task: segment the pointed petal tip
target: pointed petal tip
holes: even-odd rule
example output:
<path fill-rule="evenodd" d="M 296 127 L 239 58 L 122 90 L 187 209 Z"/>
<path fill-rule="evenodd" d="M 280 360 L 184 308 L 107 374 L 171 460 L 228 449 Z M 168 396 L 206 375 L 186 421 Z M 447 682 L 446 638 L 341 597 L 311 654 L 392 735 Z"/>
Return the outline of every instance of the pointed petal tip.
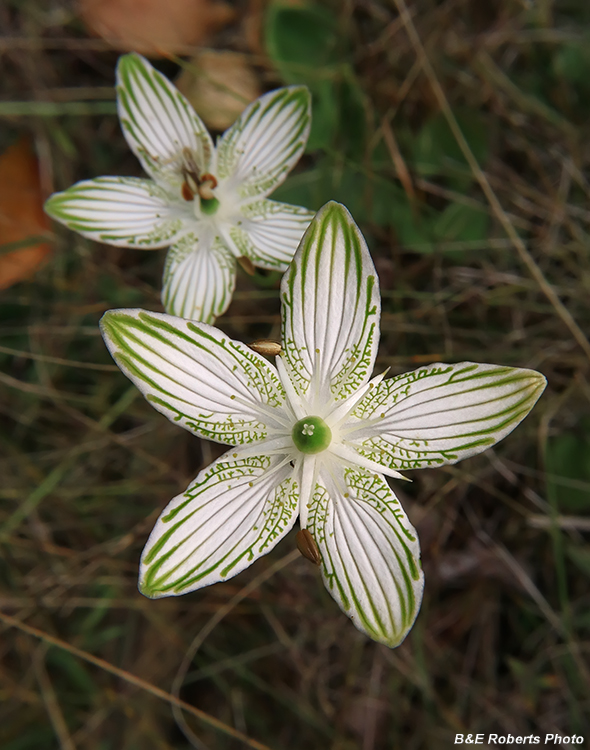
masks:
<path fill-rule="evenodd" d="M 68 215 L 68 207 L 72 199 L 71 191 L 80 183 L 76 183 L 68 189 L 54 193 L 47 198 L 43 206 L 44 212 L 54 220 L 68 227 L 72 217 Z"/>
<path fill-rule="evenodd" d="M 138 65 L 152 67 L 148 60 L 140 54 L 136 52 L 131 52 L 120 56 L 117 62 L 116 69 L 117 74 L 121 71 L 123 71 L 131 66 Z"/>
<path fill-rule="evenodd" d="M 105 311 L 99 321 L 99 326 L 107 324 L 112 320 L 115 321 L 119 317 L 125 316 L 132 317 L 137 317 L 142 310 L 138 308 L 113 308 Z"/>
<path fill-rule="evenodd" d="M 263 95 L 261 99 L 267 96 L 272 97 L 274 94 L 278 99 L 283 98 L 285 103 L 296 101 L 305 111 L 305 118 L 311 120 L 311 114 L 312 96 L 310 90 L 306 85 L 300 84 L 296 84 L 279 88 L 273 91 L 272 90 Z"/>
<path fill-rule="evenodd" d="M 362 237 L 360 230 L 351 213 L 345 205 L 334 200 L 330 200 L 319 209 L 311 223 L 317 222 L 332 221 L 336 223 L 345 223 L 354 228 Z"/>
<path fill-rule="evenodd" d="M 357 626 L 353 618 L 351 617 L 353 624 L 363 633 L 376 642 L 381 644 L 391 649 L 397 648 L 403 643 L 413 627 L 413 623 L 407 629 L 400 633 L 387 634 L 379 632 L 370 632 L 361 627 Z"/>
<path fill-rule="evenodd" d="M 120 333 L 124 330 L 126 322 L 140 318 L 142 312 L 148 312 L 137 308 L 122 308 L 118 309 L 112 309 L 105 312 L 99 320 L 99 329 L 109 348 L 114 345 L 114 341 L 118 333 Z"/>
<path fill-rule="evenodd" d="M 59 218 L 56 210 L 59 205 L 60 198 L 63 194 L 62 192 L 58 192 L 52 194 L 45 202 L 43 208 L 44 212 L 53 219 L 59 221 Z"/>
<path fill-rule="evenodd" d="M 308 111 L 309 116 L 311 117 L 311 110 L 312 96 L 309 88 L 305 85 L 292 85 L 285 88 L 290 94 L 301 98 L 304 102 Z"/>
<path fill-rule="evenodd" d="M 520 372 L 528 375 L 528 388 L 531 395 L 531 404 L 529 410 L 530 411 L 537 402 L 543 393 L 547 385 L 547 379 L 543 374 L 535 370 L 522 368 L 521 367 Z"/>
<path fill-rule="evenodd" d="M 391 649 L 399 647 L 406 639 L 414 627 L 417 618 L 420 613 L 424 587 L 424 577 L 421 564 L 417 559 L 418 571 L 418 584 L 416 590 L 417 604 L 411 621 L 405 623 L 404 627 L 400 630 L 392 630 L 390 631 L 367 627 L 352 614 L 347 613 L 355 627 L 361 632 L 376 642 L 381 644 Z"/>
<path fill-rule="evenodd" d="M 147 598 L 153 600 L 176 596 L 184 592 L 182 590 L 168 589 L 160 587 L 162 580 L 155 576 L 151 575 L 149 568 L 143 559 L 140 564 L 138 584 L 138 591 Z"/>
<path fill-rule="evenodd" d="M 164 597 L 166 594 L 160 591 L 155 587 L 153 587 L 145 578 L 138 581 L 138 589 L 140 593 L 144 596 L 149 599 L 156 599 Z"/>

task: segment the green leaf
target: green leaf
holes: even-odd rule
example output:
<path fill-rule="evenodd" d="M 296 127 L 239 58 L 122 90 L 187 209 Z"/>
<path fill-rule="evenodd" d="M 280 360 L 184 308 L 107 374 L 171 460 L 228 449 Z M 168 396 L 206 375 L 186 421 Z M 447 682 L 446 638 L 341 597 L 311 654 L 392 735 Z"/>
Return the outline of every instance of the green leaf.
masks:
<path fill-rule="evenodd" d="M 54 747 L 55 735 L 54 729 L 48 724 L 47 726 L 32 726 L 27 730 L 20 734 L 18 738 L 3 742 L 3 750 L 39 750 L 39 748 L 47 748 Z"/>
<path fill-rule="evenodd" d="M 469 168 L 462 152 L 443 114 L 438 112 L 426 122 L 420 131 L 413 145 L 413 158 L 416 171 L 423 175 L 438 175 L 469 176 Z M 485 164 L 489 153 L 489 128 L 480 114 L 472 110 L 466 109 L 453 111 L 462 132 L 475 157 L 480 165 Z"/>
<path fill-rule="evenodd" d="M 590 85 L 590 47 L 588 43 L 590 39 L 587 35 L 585 41 L 575 42 L 570 42 L 557 49 L 553 61 L 554 70 L 556 74 L 566 79 L 570 84 L 582 86 L 586 91 Z"/>
<path fill-rule="evenodd" d="M 46 659 L 49 666 L 55 668 L 61 676 L 65 678 L 69 684 L 69 687 L 73 689 L 82 696 L 86 695 L 90 696 L 96 692 L 97 688 L 96 684 L 88 672 L 86 666 L 80 660 L 64 650 L 57 648 L 50 648 L 47 653 Z M 105 606 L 100 608 L 101 612 L 107 609 L 109 605 L 105 604 Z"/>
<path fill-rule="evenodd" d="M 375 210 L 381 210 L 385 219 L 385 211 L 389 212 L 390 218 L 387 224 L 391 225 L 395 230 L 400 244 L 409 250 L 421 253 L 429 253 L 433 250 L 429 216 L 433 212 L 427 205 L 411 205 L 407 195 L 401 188 L 392 185 L 389 189 L 385 189 L 380 192 L 376 201 Z M 395 187 L 394 198 L 388 206 L 379 206 L 385 201 L 387 194 L 394 191 L 390 189 Z M 380 223 L 377 219 L 375 223 Z"/>
<path fill-rule="evenodd" d="M 546 460 L 547 480 L 547 492 L 555 498 L 560 512 L 584 512 L 590 508 L 590 418 L 583 418 L 575 430 L 549 439 L 547 446 Z"/>
<path fill-rule="evenodd" d="M 405 191 L 397 184 L 376 174 L 370 175 L 354 164 L 343 164 L 330 157 L 319 160 L 316 168 L 290 177 L 272 196 L 282 201 L 303 205 L 316 211 L 328 201 L 335 200 L 345 205 L 357 222 L 371 222 L 380 226 L 394 228 L 400 244 L 414 252 L 432 252 L 432 234 L 430 229 L 434 212 L 432 208 L 424 204 L 411 205 Z"/>
<path fill-rule="evenodd" d="M 121 307 L 132 306 L 140 303 L 144 298 L 144 292 L 137 288 L 129 286 L 122 286 L 120 282 L 105 272 L 99 275 L 96 281 L 97 292 L 108 307 Z"/>
<path fill-rule="evenodd" d="M 349 60 L 347 40 L 340 31 L 337 18 L 325 8 L 316 5 L 294 6 L 274 4 L 267 11 L 265 30 L 266 47 L 270 56 L 282 77 L 288 83 L 305 83 L 313 93 L 312 124 L 307 150 L 335 148 L 350 154 L 362 154 L 365 136 L 365 118 L 362 90 L 355 78 Z"/>
<path fill-rule="evenodd" d="M 337 50 L 338 42 L 336 19 L 329 11 L 320 6 L 308 5 L 300 7 L 278 4 L 274 4 L 269 7 L 266 18 L 265 33 L 266 46 L 269 54 L 285 79 L 297 83 L 314 71 L 317 77 L 317 71 L 332 63 L 336 62 L 338 58 Z"/>
<path fill-rule="evenodd" d="M 469 205 L 458 203 L 450 203 L 440 214 L 432 226 L 432 231 L 435 238 L 442 241 L 469 242 L 476 242 L 486 239 L 489 222 L 489 215 L 484 211 Z"/>
<path fill-rule="evenodd" d="M 333 141 L 337 132 L 339 123 L 339 106 L 335 86 L 332 80 L 314 82 L 310 84 L 313 96 L 312 103 L 312 123 L 306 151 L 313 151 L 328 148 Z"/>
<path fill-rule="evenodd" d="M 578 569 L 587 576 L 590 577 L 590 546 L 584 546 L 571 544 L 567 548 L 567 555 L 571 561 L 575 564 Z"/>
<path fill-rule="evenodd" d="M 349 158 L 361 159 L 363 155 L 366 133 L 366 118 L 363 91 L 351 72 L 350 77 L 342 82 L 339 88 L 340 109 L 340 127 L 341 135 L 338 146 Z"/>

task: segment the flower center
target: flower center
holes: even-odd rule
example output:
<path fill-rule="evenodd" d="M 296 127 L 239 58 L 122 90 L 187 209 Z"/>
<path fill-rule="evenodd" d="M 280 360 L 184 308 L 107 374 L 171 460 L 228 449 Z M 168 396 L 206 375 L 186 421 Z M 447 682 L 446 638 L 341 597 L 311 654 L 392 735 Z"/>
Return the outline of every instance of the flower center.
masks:
<path fill-rule="evenodd" d="M 215 214 L 219 206 L 219 201 L 216 197 L 206 198 L 201 197 L 200 206 L 201 212 L 207 215 L 211 215 Z"/>
<path fill-rule="evenodd" d="M 182 160 L 180 171 L 183 181 L 181 185 L 181 194 L 183 199 L 188 202 L 194 201 L 195 196 L 199 196 L 200 211 L 207 215 L 211 215 L 215 213 L 219 206 L 219 201 L 215 196 L 214 189 L 218 186 L 218 182 L 215 176 L 210 173 L 201 173 L 194 156 L 189 148 L 184 148 L 182 152 Z"/>
<path fill-rule="evenodd" d="M 292 432 L 292 437 L 295 447 L 301 452 L 307 454 L 314 454 L 322 452 L 329 447 L 332 437 L 331 431 L 327 424 L 320 417 L 311 416 L 299 420 L 294 426 Z"/>

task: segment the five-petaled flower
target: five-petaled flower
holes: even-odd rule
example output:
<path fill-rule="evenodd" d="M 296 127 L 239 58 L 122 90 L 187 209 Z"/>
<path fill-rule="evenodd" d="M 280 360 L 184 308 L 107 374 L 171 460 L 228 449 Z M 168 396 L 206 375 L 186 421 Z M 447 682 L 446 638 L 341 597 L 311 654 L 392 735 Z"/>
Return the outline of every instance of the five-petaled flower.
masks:
<path fill-rule="evenodd" d="M 310 129 L 310 94 L 305 86 L 291 86 L 267 93 L 247 107 L 233 126 L 214 145 L 206 128 L 185 97 L 141 56 L 131 53 L 120 58 L 117 69 L 118 110 L 123 132 L 129 145 L 151 179 L 105 177 L 79 182 L 65 191 L 51 196 L 44 207 L 50 216 L 85 236 L 112 245 L 154 249 L 170 246 L 164 271 L 162 301 L 167 312 L 186 318 L 211 322 L 228 308 L 235 284 L 236 258 L 244 257 L 254 265 L 265 269 L 285 271 L 313 214 L 307 209 L 266 199 L 285 178 L 303 153 Z"/>
<path fill-rule="evenodd" d="M 282 284 L 282 350 L 275 367 L 260 355 L 211 326 L 134 309 L 106 312 L 101 325 L 106 342 L 117 363 L 156 409 L 197 435 L 235 446 L 199 474 L 186 491 L 173 500 L 159 518 L 142 555 L 139 589 L 150 598 L 182 594 L 236 575 L 277 544 L 299 517 L 308 557 L 321 559 L 321 573 L 329 592 L 362 632 L 392 647 L 401 642 L 413 624 L 420 605 L 423 583 L 416 533 L 383 475 L 400 478 L 399 471 L 452 463 L 482 451 L 508 434 L 528 413 L 545 387 L 545 378 L 535 371 L 487 364 L 433 364 L 394 378 L 371 377 L 379 341 L 380 297 L 376 273 L 363 238 L 346 208 L 331 202 L 318 213 L 305 234 Z"/>

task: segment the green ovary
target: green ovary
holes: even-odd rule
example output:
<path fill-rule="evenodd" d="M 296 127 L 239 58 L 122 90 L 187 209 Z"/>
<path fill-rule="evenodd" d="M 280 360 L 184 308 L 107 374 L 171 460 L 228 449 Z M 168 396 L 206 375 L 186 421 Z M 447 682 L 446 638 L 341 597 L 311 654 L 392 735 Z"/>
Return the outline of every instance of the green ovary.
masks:
<path fill-rule="evenodd" d="M 214 197 L 209 199 L 201 198 L 200 203 L 200 207 L 202 212 L 207 215 L 212 215 L 216 213 L 219 206 L 219 202 L 217 198 Z"/>
<path fill-rule="evenodd" d="M 299 420 L 294 426 L 292 432 L 292 437 L 295 447 L 301 452 L 305 454 L 316 454 L 321 452 L 328 448 L 331 442 L 332 436 L 331 430 L 328 426 L 321 418 L 312 416 Z"/>

